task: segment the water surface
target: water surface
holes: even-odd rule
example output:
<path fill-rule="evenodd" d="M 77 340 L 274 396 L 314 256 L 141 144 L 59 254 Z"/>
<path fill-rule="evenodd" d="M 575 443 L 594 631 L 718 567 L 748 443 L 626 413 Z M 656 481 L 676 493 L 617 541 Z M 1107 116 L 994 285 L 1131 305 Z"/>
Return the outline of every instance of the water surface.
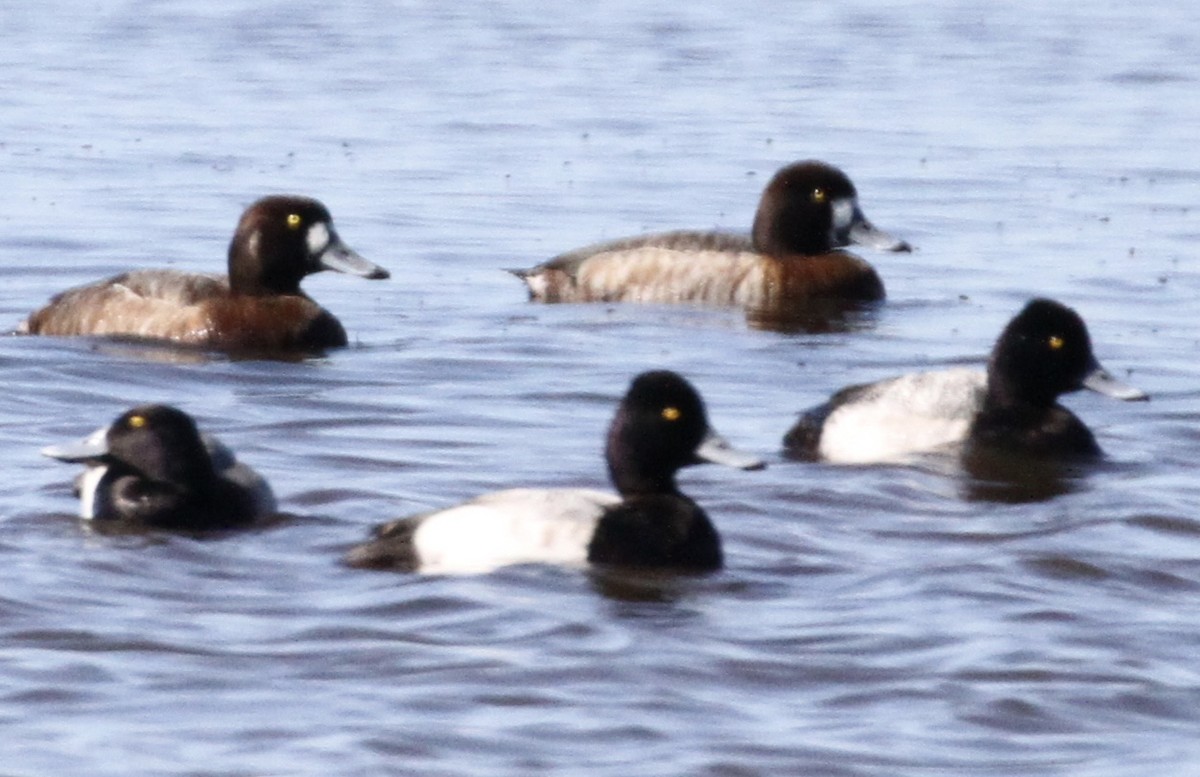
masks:
<path fill-rule="evenodd" d="M 1200 763 L 1200 609 L 1197 320 L 1195 127 L 1200 125 L 1200 11 L 1188 4 L 739 3 L 448 4 L 185 3 L 9 5 L 1 38 L 0 153 L 6 184 L 0 192 L 0 316 L 10 327 L 57 290 L 136 266 L 219 270 L 239 210 L 264 193 L 294 191 L 323 199 L 348 245 L 393 271 L 386 283 L 318 275 L 305 287 L 346 324 L 353 346 L 306 362 L 178 360 L 89 340 L 1 339 L 0 464 L 0 773 L 7 775 L 837 775 L 1184 775 Z M 374 523 L 512 485 L 603 485 L 602 433 L 632 375 L 660 366 L 684 372 L 705 395 L 714 424 L 735 443 L 772 459 L 764 473 L 695 468 L 681 478 L 722 531 L 728 569 L 699 579 L 615 579 L 535 566 L 464 578 L 428 578 L 347 570 L 336 559 Z M 974 480 L 944 460 L 905 467 L 836 467 L 780 461 L 778 443 L 798 412 L 841 386 L 912 369 L 981 362 L 1003 324 L 1034 294 L 1059 298 L 1085 315 L 1102 362 L 1154 398 L 1136 406 L 1083 395 L 1067 398 L 1110 454 L 1105 465 L 1017 488 Z M 889 303 L 829 332 L 758 330 L 736 312 L 685 308 L 527 305 L 518 283 L 503 272 L 600 239 L 681 227 L 749 228 L 760 190 L 779 166 L 803 157 L 829 160 L 853 176 L 870 219 L 918 246 L 913 255 L 867 254 L 888 284 Z M 72 518 L 71 469 L 37 456 L 40 446 L 86 433 L 142 400 L 180 404 L 267 476 L 293 520 L 264 530 L 206 540 L 166 534 L 98 536 Z"/>

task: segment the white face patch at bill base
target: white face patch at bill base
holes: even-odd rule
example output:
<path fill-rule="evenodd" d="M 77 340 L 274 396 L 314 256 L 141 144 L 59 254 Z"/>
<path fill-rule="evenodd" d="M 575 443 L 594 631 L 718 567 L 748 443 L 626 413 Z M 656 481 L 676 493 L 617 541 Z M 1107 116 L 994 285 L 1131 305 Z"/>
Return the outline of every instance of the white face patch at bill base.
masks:
<path fill-rule="evenodd" d="M 834 234 L 837 234 L 848 230 L 855 221 L 856 203 L 854 198 L 839 198 L 831 204 L 832 225 L 831 228 Z"/>
<path fill-rule="evenodd" d="M 310 255 L 316 256 L 321 254 L 328 246 L 331 240 L 331 234 L 327 224 L 323 222 L 319 222 L 312 225 L 308 230 L 306 234 L 306 242 Z"/>

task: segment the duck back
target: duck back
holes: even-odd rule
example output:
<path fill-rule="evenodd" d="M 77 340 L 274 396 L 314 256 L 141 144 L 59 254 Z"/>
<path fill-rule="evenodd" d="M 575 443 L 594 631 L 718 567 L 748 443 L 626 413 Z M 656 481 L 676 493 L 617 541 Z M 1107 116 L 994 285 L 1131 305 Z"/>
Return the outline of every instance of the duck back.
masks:
<path fill-rule="evenodd" d="M 69 289 L 54 296 L 47 305 L 31 314 L 19 329 L 23 333 L 37 335 L 124 335 L 148 337 L 170 337 L 193 343 L 207 329 L 199 308 L 205 301 L 229 296 L 228 282 L 223 276 L 187 273 L 171 270 L 143 270 L 125 273 L 94 283 Z"/>

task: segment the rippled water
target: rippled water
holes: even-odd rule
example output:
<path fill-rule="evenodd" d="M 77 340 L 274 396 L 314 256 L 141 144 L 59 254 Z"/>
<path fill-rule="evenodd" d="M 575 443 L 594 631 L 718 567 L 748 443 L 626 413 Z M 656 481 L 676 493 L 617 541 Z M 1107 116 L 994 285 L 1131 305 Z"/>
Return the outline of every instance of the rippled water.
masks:
<path fill-rule="evenodd" d="M 0 463 L 0 773 L 6 775 L 761 775 L 1184 775 L 1200 770 L 1200 570 L 1197 275 L 1200 12 L 1192 3 L 737 3 L 451 4 L 183 3 L 5 4 L 0 101 L 0 317 L 13 325 L 56 290 L 134 266 L 218 269 L 240 208 L 263 193 L 294 190 L 326 201 L 346 242 L 394 273 L 388 282 L 317 276 L 305 287 L 344 321 L 355 345 L 311 362 L 167 360 L 159 353 L 82 340 L 0 339 Z M 714 424 L 735 443 L 773 458 L 766 472 L 689 469 L 683 486 L 708 508 L 724 538 L 728 569 L 699 579 L 611 579 L 530 566 L 478 577 L 428 578 L 344 569 L 336 559 L 374 523 L 513 484 L 602 485 L 601 434 L 631 375 L 652 366 L 681 370 L 704 392 Z M 777 444 L 796 414 L 840 386 L 917 368 L 979 362 L 1008 318 L 1034 293 L 1061 298 L 1088 318 L 1101 361 L 1155 398 L 1139 406 L 1079 395 L 1066 400 L 1093 427 L 1111 459 L 1100 467 L 1018 485 L 975 481 L 944 461 L 913 467 L 836 467 L 780 461 Z M 913 255 L 867 255 L 887 282 L 890 302 L 839 332 L 763 332 L 730 311 L 646 307 L 528 306 L 517 282 L 500 271 L 601 239 L 675 227 L 748 228 L 762 185 L 781 164 L 814 156 L 842 166 L 856 181 L 868 217 L 919 247 Z M 39 446 L 84 434 L 139 400 L 179 403 L 270 479 L 292 519 L 274 528 L 205 540 L 165 534 L 96 536 L 72 517 L 71 469 L 37 456 Z"/>

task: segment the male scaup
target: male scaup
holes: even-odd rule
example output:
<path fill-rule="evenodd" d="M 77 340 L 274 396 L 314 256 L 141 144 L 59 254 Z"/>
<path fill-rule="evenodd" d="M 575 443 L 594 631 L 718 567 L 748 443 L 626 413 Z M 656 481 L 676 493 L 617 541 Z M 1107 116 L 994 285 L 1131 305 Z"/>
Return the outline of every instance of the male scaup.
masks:
<path fill-rule="evenodd" d="M 546 302 L 594 302 L 695 303 L 746 308 L 750 312 L 781 314 L 800 311 L 819 300 L 874 301 L 884 298 L 884 286 L 874 269 L 861 258 L 839 249 L 853 243 L 891 251 L 909 251 L 911 246 L 871 226 L 859 208 L 855 186 L 841 170 L 819 161 L 803 161 L 784 167 L 774 176 L 762 194 L 750 237 L 720 232 L 677 231 L 605 242 L 565 253 L 531 269 L 512 271 L 526 282 L 532 300 Z"/>
<path fill-rule="evenodd" d="M 1122 400 L 1145 400 L 1148 395 L 1113 378 L 1096 360 L 1085 323 L 1075 311 L 1050 299 L 1034 299 L 1005 327 L 993 349 L 986 372 L 962 368 L 913 374 L 875 383 L 849 387 L 834 394 L 828 402 L 806 412 L 784 438 L 785 451 L 793 457 L 847 463 L 893 461 L 955 443 L 1043 455 L 1096 456 L 1101 452 L 1092 433 L 1076 416 L 1056 402 L 1059 395 L 1085 388 Z"/>
<path fill-rule="evenodd" d="M 64 461 L 85 463 L 86 469 L 77 482 L 81 502 L 80 517 L 100 521 L 121 521 L 134 525 L 194 531 L 238 528 L 275 513 L 276 502 L 267 482 L 249 467 L 237 461 L 232 452 L 215 438 L 200 434 L 192 418 L 176 408 L 164 405 L 143 405 L 123 413 L 112 424 L 77 442 L 43 448 L 42 454 Z"/>
<path fill-rule="evenodd" d="M 19 326 L 19 332 L 38 335 L 116 335 L 161 339 L 210 348 L 280 350 L 335 347 L 347 345 L 346 332 L 338 320 L 301 291 L 299 284 L 306 275 L 328 269 L 372 279 L 388 278 L 389 273 L 348 248 L 335 232 L 329 211 L 315 199 L 293 196 L 269 196 L 255 202 L 244 211 L 228 249 L 228 276 L 186 273 L 173 270 L 138 270 L 61 292 Z"/>
<path fill-rule="evenodd" d="M 762 461 L 735 451 L 709 427 L 703 402 L 694 388 L 682 377 L 670 371 L 652 371 L 636 376 L 617 411 L 607 436 L 606 457 L 611 480 L 620 495 L 588 489 L 513 489 L 486 494 L 458 506 L 389 523 L 378 528 L 373 539 L 351 550 L 345 559 L 349 565 L 367 568 L 393 568 L 430 573 L 474 573 L 519 563 L 600 564 L 694 571 L 715 570 L 723 563 L 718 534 L 702 508 L 680 492 L 674 479 L 679 468 L 706 461 L 747 469 L 764 467 Z"/>

